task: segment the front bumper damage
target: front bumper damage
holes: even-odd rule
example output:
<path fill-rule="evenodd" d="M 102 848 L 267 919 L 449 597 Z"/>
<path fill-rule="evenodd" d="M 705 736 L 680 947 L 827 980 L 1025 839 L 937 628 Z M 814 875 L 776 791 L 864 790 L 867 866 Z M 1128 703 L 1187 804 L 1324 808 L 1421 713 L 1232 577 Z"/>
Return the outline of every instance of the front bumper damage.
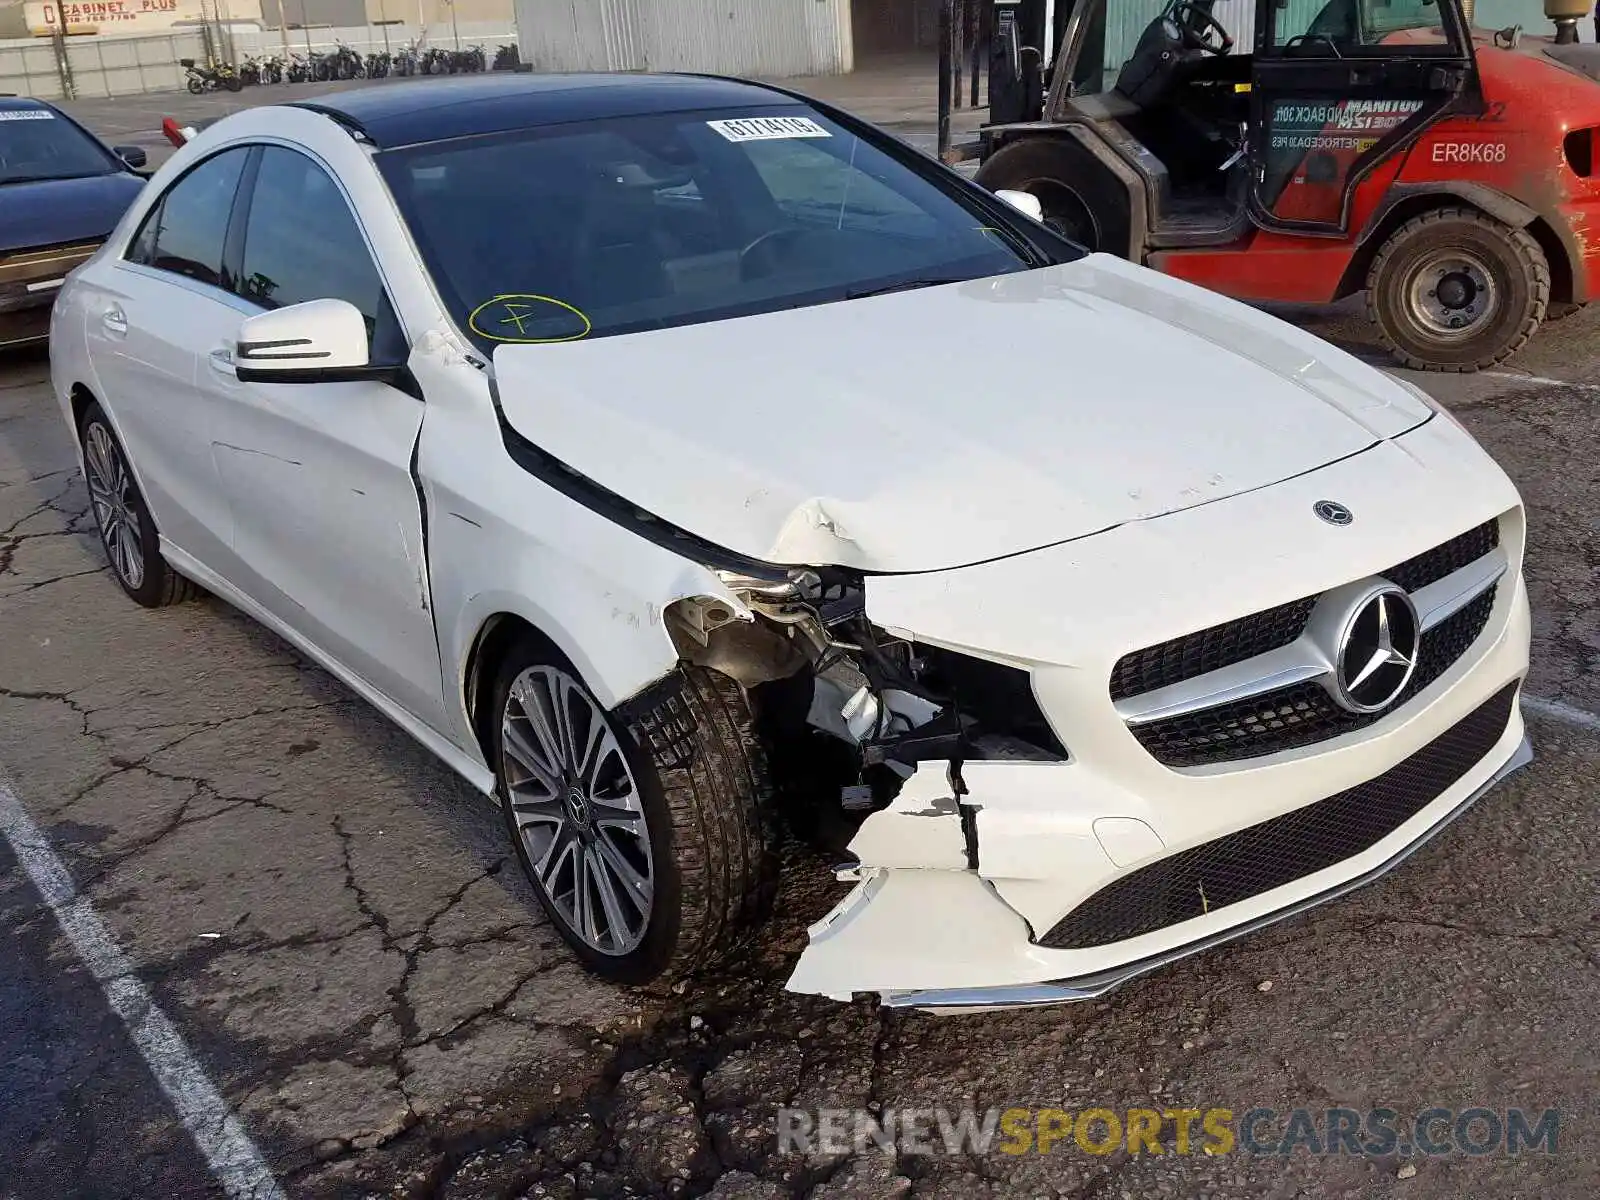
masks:
<path fill-rule="evenodd" d="M 1427 506 L 1404 492 L 1373 454 L 1272 492 L 1216 506 L 1249 509 L 1240 524 L 1261 529 L 1328 494 L 1366 495 L 1365 510 L 1411 514 L 1392 544 L 1368 547 L 1354 575 L 1448 538 L 1492 512 L 1501 512 L 1504 573 L 1474 644 L 1402 707 L 1369 726 L 1297 749 L 1237 762 L 1174 768 L 1161 764 L 1133 738 L 1105 694 L 1112 661 L 1123 647 L 1149 645 L 1163 628 L 1184 628 L 1181 613 L 1154 611 L 1160 602 L 1206 609 L 1189 627 L 1238 612 L 1237 576 L 1206 575 L 1206 561 L 1226 561 L 1228 528 L 1202 511 L 1166 519 L 1148 557 L 1167 565 L 1186 553 L 1185 576 L 1217 587 L 1178 594 L 1154 589 L 1091 626 L 1056 619 L 1031 602 L 1062 569 L 1043 553 L 924 581 L 882 581 L 869 602 L 885 625 L 921 634 L 948 612 L 982 611 L 1030 667 L 1035 691 L 1061 731 L 1068 753 L 1058 762 L 965 760 L 954 783 L 945 761 L 923 761 L 891 804 L 867 817 L 847 848 L 855 860 L 838 873 L 856 886 L 811 931 L 788 987 L 837 999 L 876 992 L 884 1005 L 942 1012 L 1049 1004 L 1093 998 L 1143 974 L 1343 895 L 1396 867 L 1532 755 L 1517 700 L 1529 661 L 1530 617 L 1521 570 L 1522 521 L 1514 493 L 1464 478 L 1458 493 L 1475 495 L 1475 506 Z M 1133 556 L 1114 539 L 1155 537 L 1147 525 L 1070 547 L 1072 572 L 1092 594 L 1111 595 Z M 1314 579 L 1326 547 L 1313 542 L 1275 556 L 1269 567 L 1283 579 Z M 1446 447 L 1458 434 L 1438 421 L 1425 437 Z M 1120 920 L 1118 903 L 1131 895 L 1138 919 Z M 1106 632 L 1116 619 L 1147 628 Z M 1420 458 L 1429 458 L 1419 436 L 1407 439 Z M 1279 582 L 1272 592 L 1290 596 L 1298 585 Z M 933 629 L 950 644 L 959 631 Z"/>
<path fill-rule="evenodd" d="M 1028 922 L 1002 898 L 992 881 L 956 862 L 964 855 L 955 800 L 948 788 L 924 770 L 902 792 L 905 802 L 870 818 L 850 848 L 862 857 L 863 866 L 841 869 L 841 877 L 858 880 L 850 894 L 809 931 L 811 941 L 787 984 L 790 990 L 845 1000 L 860 992 L 878 992 L 882 1005 L 946 1014 L 1069 1003 L 1096 998 L 1137 977 L 1326 903 L 1373 881 L 1399 865 L 1504 778 L 1532 761 L 1534 752 L 1515 713 L 1499 746 L 1458 784 L 1407 825 L 1363 855 L 1258 899 L 1169 930 L 1171 944 L 1145 954 L 1134 947 L 1115 947 L 1123 961 L 1079 972 L 1079 952 L 1048 950 L 1037 945 Z M 962 800 L 977 805 L 987 793 L 980 786 Z M 884 865 L 882 858 L 899 859 L 902 865 Z"/>

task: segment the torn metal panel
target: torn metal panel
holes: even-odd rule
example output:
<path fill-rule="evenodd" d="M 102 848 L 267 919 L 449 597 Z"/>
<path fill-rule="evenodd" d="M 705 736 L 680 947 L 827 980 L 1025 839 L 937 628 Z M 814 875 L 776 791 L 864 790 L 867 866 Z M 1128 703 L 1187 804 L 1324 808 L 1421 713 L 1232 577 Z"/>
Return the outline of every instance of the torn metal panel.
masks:
<path fill-rule="evenodd" d="M 958 801 L 945 773 L 948 764 L 930 762 L 923 765 L 908 779 L 890 806 L 866 818 L 848 848 L 864 867 L 901 867 L 956 871 L 967 870 L 968 860 Z"/>
<path fill-rule="evenodd" d="M 1030 961 L 1027 925 L 972 872 L 947 870 L 888 869 L 870 871 L 854 891 L 827 917 L 809 930 L 810 941 L 787 985 L 790 990 L 846 1000 L 856 993 L 1019 983 L 1038 977 L 1039 965 Z"/>

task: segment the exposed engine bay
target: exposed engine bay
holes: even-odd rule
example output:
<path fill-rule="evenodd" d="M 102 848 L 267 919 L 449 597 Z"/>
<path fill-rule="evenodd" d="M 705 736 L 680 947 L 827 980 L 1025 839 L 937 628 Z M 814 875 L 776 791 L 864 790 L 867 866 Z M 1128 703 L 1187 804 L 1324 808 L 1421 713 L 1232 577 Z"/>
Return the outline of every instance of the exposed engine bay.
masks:
<path fill-rule="evenodd" d="M 773 758 L 787 767 L 781 775 L 807 779 L 813 796 L 825 787 L 838 797 L 840 812 L 865 816 L 889 806 L 922 761 L 948 763 L 949 787 L 962 796 L 961 765 L 969 761 L 1064 761 L 1068 753 L 1042 714 L 1026 670 L 911 640 L 874 625 L 865 614 L 865 579 L 857 572 L 831 568 L 793 570 L 770 579 L 719 572 L 738 604 L 704 595 L 679 601 L 667 612 L 668 626 L 683 661 L 724 673 L 748 690 Z M 975 832 L 963 806 L 969 868 L 977 867 Z"/>

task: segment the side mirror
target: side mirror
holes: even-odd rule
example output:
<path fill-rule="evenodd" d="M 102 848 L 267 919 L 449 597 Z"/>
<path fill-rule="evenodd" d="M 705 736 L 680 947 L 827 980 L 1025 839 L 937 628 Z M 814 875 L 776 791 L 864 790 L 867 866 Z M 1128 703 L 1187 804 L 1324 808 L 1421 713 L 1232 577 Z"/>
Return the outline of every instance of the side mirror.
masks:
<path fill-rule="evenodd" d="M 235 372 L 240 381 L 268 383 L 324 383 L 369 379 L 386 380 L 397 368 L 373 367 L 369 363 L 370 347 L 365 317 L 350 303 L 340 299 L 320 299 L 292 305 L 247 318 L 239 328 L 234 359 Z"/>
<path fill-rule="evenodd" d="M 1001 189 L 994 192 L 997 197 L 1024 215 L 1038 222 L 1044 222 L 1044 211 L 1038 198 L 1029 192 L 1010 189 Z"/>
<path fill-rule="evenodd" d="M 113 146 L 113 153 L 128 167 L 133 170 L 143 169 L 147 164 L 147 153 L 142 147 L 131 145 Z"/>

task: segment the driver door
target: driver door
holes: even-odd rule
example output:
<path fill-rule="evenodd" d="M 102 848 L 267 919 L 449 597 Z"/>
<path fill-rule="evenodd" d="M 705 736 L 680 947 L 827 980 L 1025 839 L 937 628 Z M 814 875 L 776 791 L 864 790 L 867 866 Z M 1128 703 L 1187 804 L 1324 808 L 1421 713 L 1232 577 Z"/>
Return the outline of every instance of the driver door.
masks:
<path fill-rule="evenodd" d="M 1260 227 L 1331 236 L 1347 232 L 1352 191 L 1373 169 L 1406 146 L 1449 108 L 1478 95 L 1475 61 L 1458 0 L 1259 0 L 1252 88 L 1250 151 L 1252 172 L 1251 217 Z"/>

